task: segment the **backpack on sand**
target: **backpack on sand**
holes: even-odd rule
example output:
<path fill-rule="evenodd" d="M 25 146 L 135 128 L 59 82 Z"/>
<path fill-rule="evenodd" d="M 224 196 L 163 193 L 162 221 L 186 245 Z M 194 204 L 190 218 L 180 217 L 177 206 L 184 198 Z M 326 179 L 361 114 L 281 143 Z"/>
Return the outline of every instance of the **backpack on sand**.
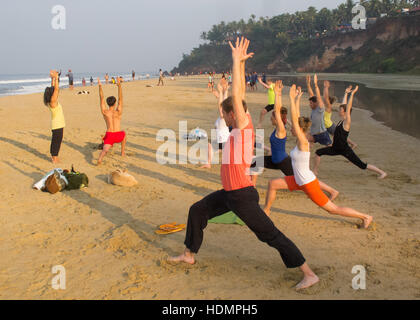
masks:
<path fill-rule="evenodd" d="M 72 168 L 72 172 L 64 172 L 64 176 L 66 177 L 68 181 L 68 186 L 67 184 L 66 190 L 76 190 L 88 187 L 89 181 L 87 175 L 83 173 L 75 172 L 73 166 Z"/>
<path fill-rule="evenodd" d="M 45 183 L 45 187 L 48 192 L 52 194 L 55 194 L 61 191 L 66 188 L 66 184 L 65 180 L 61 177 L 60 173 L 56 169 L 53 174 L 48 177 Z"/>

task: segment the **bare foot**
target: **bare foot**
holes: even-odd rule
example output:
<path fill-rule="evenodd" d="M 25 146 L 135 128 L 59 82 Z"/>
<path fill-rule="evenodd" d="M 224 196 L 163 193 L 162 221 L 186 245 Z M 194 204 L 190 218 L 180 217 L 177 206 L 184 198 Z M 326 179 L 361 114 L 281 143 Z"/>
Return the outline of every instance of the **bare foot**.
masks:
<path fill-rule="evenodd" d="M 187 255 L 185 253 L 177 257 L 170 257 L 166 260 L 170 263 L 178 264 L 179 263 L 186 263 L 192 265 L 196 264 L 195 263 L 195 260 L 193 256 Z"/>
<path fill-rule="evenodd" d="M 368 216 L 364 219 L 363 220 L 363 228 L 368 229 L 369 226 L 373 220 L 373 217 L 372 216 Z"/>
<path fill-rule="evenodd" d="M 211 165 L 209 164 L 205 164 L 207 165 L 203 165 L 202 167 L 199 168 L 202 169 L 211 169 Z"/>
<path fill-rule="evenodd" d="M 330 197 L 330 201 L 334 201 L 338 196 L 340 194 L 339 192 L 335 190 L 335 191 L 331 193 Z"/>
<path fill-rule="evenodd" d="M 263 209 L 267 216 L 270 217 L 271 212 L 272 211 L 266 208 Z"/>
<path fill-rule="evenodd" d="M 102 164 L 102 160 L 98 160 L 96 165 L 98 166 Z"/>
<path fill-rule="evenodd" d="M 356 149 L 358 145 L 356 144 L 352 144 L 351 147 L 352 149 Z"/>
<path fill-rule="evenodd" d="M 387 173 L 384 172 L 383 174 L 378 177 L 378 179 L 383 179 L 387 177 Z"/>
<path fill-rule="evenodd" d="M 125 157 L 126 156 L 125 152 L 122 152 L 121 155 L 121 157 Z"/>
<path fill-rule="evenodd" d="M 300 290 L 308 288 L 314 285 L 319 282 L 319 279 L 315 274 L 310 276 L 305 276 L 303 280 L 298 284 L 297 284 L 295 288 L 296 290 Z"/>
<path fill-rule="evenodd" d="M 57 157 L 52 157 L 51 159 L 53 164 L 57 164 L 60 163 L 59 158 Z"/>

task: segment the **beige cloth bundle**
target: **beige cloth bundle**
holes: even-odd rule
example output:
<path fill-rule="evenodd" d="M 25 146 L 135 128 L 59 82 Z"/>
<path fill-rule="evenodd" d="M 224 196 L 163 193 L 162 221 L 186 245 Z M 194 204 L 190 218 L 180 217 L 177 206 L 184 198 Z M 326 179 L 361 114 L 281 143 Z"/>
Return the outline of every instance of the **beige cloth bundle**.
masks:
<path fill-rule="evenodd" d="M 118 169 L 110 174 L 108 178 L 108 183 L 120 186 L 129 187 L 130 187 L 134 186 L 138 184 L 137 180 L 134 177 L 127 173 L 127 171 L 125 170 Z"/>

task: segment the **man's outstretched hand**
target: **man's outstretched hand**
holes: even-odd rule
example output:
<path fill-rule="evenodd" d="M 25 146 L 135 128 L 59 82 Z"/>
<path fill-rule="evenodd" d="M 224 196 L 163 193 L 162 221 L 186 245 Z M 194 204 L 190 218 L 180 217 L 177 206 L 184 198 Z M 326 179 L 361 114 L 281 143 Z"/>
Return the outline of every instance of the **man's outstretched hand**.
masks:
<path fill-rule="evenodd" d="M 250 42 L 250 41 L 243 37 L 241 39 L 237 38 L 235 46 L 234 47 L 230 41 L 229 40 L 229 44 L 232 50 L 232 56 L 233 60 L 239 60 L 237 61 L 243 62 L 253 57 L 254 53 L 247 53 Z"/>

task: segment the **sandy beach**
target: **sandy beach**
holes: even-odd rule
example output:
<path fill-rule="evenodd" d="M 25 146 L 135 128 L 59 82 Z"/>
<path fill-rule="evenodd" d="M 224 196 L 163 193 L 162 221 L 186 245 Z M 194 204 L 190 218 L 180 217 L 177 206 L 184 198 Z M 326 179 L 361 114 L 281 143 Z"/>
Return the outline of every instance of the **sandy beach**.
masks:
<path fill-rule="evenodd" d="M 50 161 L 50 111 L 42 104 L 42 93 L 0 98 L 0 182 L 2 197 L 0 205 L 0 299 L 319 299 L 420 299 L 420 140 L 390 129 L 372 119 L 368 111 L 355 109 L 350 138 L 359 144 L 356 152 L 362 159 L 387 171 L 389 176 L 381 182 L 371 173 L 362 171 L 341 157 L 323 157 L 319 178 L 341 192 L 335 203 L 373 215 L 375 220 L 370 230 L 357 229 L 356 220 L 329 215 L 310 201 L 303 193 L 278 192 L 271 217 L 277 227 L 295 242 L 321 280 L 316 286 L 300 293 L 293 290 L 301 275 L 299 270 L 288 270 L 275 250 L 258 240 L 246 226 L 211 224 L 206 228 L 203 245 L 194 266 L 172 266 L 166 263 L 166 257 L 182 252 L 185 232 L 164 236 L 155 235 L 154 231 L 158 225 L 171 222 L 186 223 L 189 207 L 204 196 L 221 188 L 219 164 L 206 171 L 194 164 L 161 166 L 156 160 L 156 151 L 163 142 L 156 141 L 156 134 L 162 127 L 178 131 L 178 121 L 187 120 L 189 130 L 198 126 L 210 132 L 218 115 L 215 97 L 207 91 L 207 81 L 204 76 L 201 80 L 182 78 L 172 81 L 166 78 L 165 87 L 145 87 L 149 84 L 156 85 L 157 80 L 124 83 L 124 111 L 122 127 L 128 134 L 127 157 L 120 157 L 120 146 L 116 145 L 99 168 L 94 164 L 100 153 L 97 147 L 106 128 L 99 106 L 98 87 L 86 87 L 90 95 L 76 95 L 80 88 L 61 90 L 59 100 L 63 107 L 67 125 L 60 154 L 62 169 L 75 169 L 88 175 L 90 182 L 89 188 L 76 191 L 67 191 L 54 195 L 32 190 L 32 185 L 54 168 Z M 127 169 L 140 183 L 130 189 L 107 184 L 107 176 L 117 168 Z M 258 93 L 248 93 L 247 100 L 255 125 L 262 107 L 267 104 L 267 96 L 260 86 Z M 367 289 L 355 291 L 352 287 L 352 267 L 363 264 L 367 271 Z M 66 268 L 66 290 L 54 290 L 51 285 L 52 267 L 60 264 Z M 260 204 L 264 203 L 268 181 L 283 174 L 268 169 L 258 181 Z M 117 95 L 117 86 L 104 86 L 105 96 Z M 271 122 L 265 117 L 266 144 L 272 131 Z M 303 114 L 308 115 L 310 110 L 305 94 L 302 107 Z M 295 147 L 295 139 L 289 134 L 287 151 Z M 337 104 L 333 120 L 338 120 Z M 283 103 L 288 106 L 288 93 Z"/>

